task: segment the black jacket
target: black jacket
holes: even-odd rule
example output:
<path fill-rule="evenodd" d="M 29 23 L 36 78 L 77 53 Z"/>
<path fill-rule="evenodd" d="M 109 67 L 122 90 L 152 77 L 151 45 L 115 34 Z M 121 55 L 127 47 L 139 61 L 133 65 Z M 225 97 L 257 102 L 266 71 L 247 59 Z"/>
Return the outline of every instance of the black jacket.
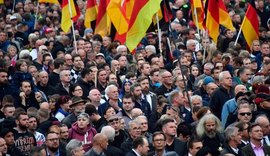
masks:
<path fill-rule="evenodd" d="M 62 51 L 65 52 L 65 47 L 61 42 L 57 41 L 54 45 L 54 46 L 51 51 L 51 53 L 54 59 L 55 59 L 58 51 Z"/>
<path fill-rule="evenodd" d="M 229 154 L 234 154 L 236 156 L 244 156 L 244 155 L 241 149 L 239 149 L 238 153 L 235 153 L 233 149 L 227 144 L 226 144 L 221 152 L 220 156 L 224 156 L 226 154 L 231 153 Z"/>
<path fill-rule="evenodd" d="M 184 156 L 188 153 L 187 146 L 186 142 L 183 142 L 176 138 L 174 138 L 174 143 L 173 141 L 174 147 L 174 151 L 180 156 Z"/>
<path fill-rule="evenodd" d="M 221 119 L 221 114 L 224 103 L 235 96 L 234 93 L 233 89 L 231 88 L 229 92 L 222 86 L 219 87 L 219 88 L 214 91 L 210 99 L 209 106 L 214 114 L 215 115 L 220 119 Z"/>

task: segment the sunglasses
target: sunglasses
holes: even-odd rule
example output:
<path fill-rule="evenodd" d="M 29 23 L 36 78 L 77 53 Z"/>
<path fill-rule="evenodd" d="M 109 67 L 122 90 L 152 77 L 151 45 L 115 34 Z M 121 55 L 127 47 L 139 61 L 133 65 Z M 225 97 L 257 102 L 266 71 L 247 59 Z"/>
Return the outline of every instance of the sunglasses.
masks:
<path fill-rule="evenodd" d="M 243 112 L 238 114 L 242 115 L 240 116 L 245 116 L 245 115 L 249 116 L 253 113 L 249 112 Z"/>

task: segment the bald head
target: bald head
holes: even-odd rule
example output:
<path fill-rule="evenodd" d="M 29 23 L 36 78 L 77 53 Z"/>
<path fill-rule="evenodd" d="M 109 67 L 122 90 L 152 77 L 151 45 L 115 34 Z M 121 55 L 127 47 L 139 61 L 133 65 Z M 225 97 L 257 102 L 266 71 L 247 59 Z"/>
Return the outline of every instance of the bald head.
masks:
<path fill-rule="evenodd" d="M 104 134 L 98 133 L 94 136 L 93 141 L 93 145 L 96 146 L 100 146 L 101 143 L 107 140 L 108 142 L 108 139 L 106 135 Z"/>
<path fill-rule="evenodd" d="M 235 93 L 235 95 L 240 92 L 246 93 L 247 91 L 247 89 L 244 85 L 240 84 L 236 86 L 234 91 Z"/>
<path fill-rule="evenodd" d="M 270 134 L 270 125 L 268 117 L 265 115 L 261 115 L 259 116 L 255 119 L 255 123 L 259 124 L 259 125 L 262 129 L 263 135 L 265 136 Z"/>
<path fill-rule="evenodd" d="M 143 114 L 142 110 L 138 108 L 133 108 L 131 112 L 131 115 L 133 119 L 134 119 L 139 116 Z"/>

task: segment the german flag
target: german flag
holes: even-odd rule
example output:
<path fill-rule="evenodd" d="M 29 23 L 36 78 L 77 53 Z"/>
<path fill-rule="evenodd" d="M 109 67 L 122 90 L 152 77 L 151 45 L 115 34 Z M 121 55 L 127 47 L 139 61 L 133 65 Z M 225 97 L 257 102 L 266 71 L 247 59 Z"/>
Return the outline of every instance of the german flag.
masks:
<path fill-rule="evenodd" d="M 94 0 L 88 0 L 87 3 L 86 9 L 85 16 L 84 24 L 86 28 L 91 28 L 91 22 L 95 20 L 96 20 L 97 16 L 97 14 L 96 1 Z"/>
<path fill-rule="evenodd" d="M 127 23 L 128 25 L 131 17 L 131 16 L 134 5 L 134 1 L 136 0 L 123 0 L 122 2 L 121 9 L 121 13 L 122 15 L 125 19 Z M 127 29 L 124 33 L 120 32 L 116 32 L 115 37 L 114 39 L 120 41 L 123 45 L 126 41 Z M 125 23 L 124 24 L 125 26 Z M 123 34 L 120 34 L 121 33 Z"/>
<path fill-rule="evenodd" d="M 204 24 L 204 18 L 205 14 L 204 13 L 204 9 L 203 4 L 201 0 L 190 0 L 191 5 L 192 17 L 193 21 L 196 25 L 197 27 L 196 18 L 195 11 L 196 11 L 198 22 L 198 28 L 202 30 L 203 28 L 204 30 L 203 22 Z"/>
<path fill-rule="evenodd" d="M 40 0 L 37 2 L 42 3 L 46 3 L 59 4 L 59 1 L 57 0 Z M 2 5 L 1 1 L 5 1 L 4 0 L 0 0 L 0 5 L 1 3 Z"/>
<path fill-rule="evenodd" d="M 259 22 L 257 14 L 255 7 L 255 5 L 254 0 L 252 0 L 248 5 L 248 6 L 245 17 L 244 18 L 241 26 L 243 34 L 249 48 L 251 47 L 253 41 L 259 39 L 258 35 L 259 29 Z"/>
<path fill-rule="evenodd" d="M 233 30 L 235 30 L 234 25 L 233 27 L 232 21 L 228 13 L 225 5 L 223 1 L 224 0 L 219 0 L 219 23 L 228 29 Z"/>
<path fill-rule="evenodd" d="M 62 30 L 67 33 L 70 29 L 71 25 L 72 27 L 72 21 L 73 23 L 72 19 L 77 16 L 77 14 L 75 4 L 73 0 L 62 0 L 62 6 L 61 4 L 62 9 L 62 13 L 61 26 Z M 70 9 L 69 7 L 70 5 Z"/>
<path fill-rule="evenodd" d="M 100 0 L 99 6 L 98 9 L 97 17 L 96 21 L 95 34 L 98 34 L 104 37 L 105 35 L 109 34 L 110 28 L 106 10 L 107 6 L 107 0 Z"/>
<path fill-rule="evenodd" d="M 126 43 L 126 44 L 130 51 L 133 51 L 139 43 L 143 37 L 144 37 L 147 30 L 152 22 L 152 18 L 155 13 L 160 9 L 160 6 L 161 0 L 139 0 L 135 1 L 131 17 L 129 22 L 129 26 L 127 34 Z"/>
<path fill-rule="evenodd" d="M 210 37 L 212 38 L 215 43 L 217 43 L 217 39 L 219 35 L 219 12 L 218 1 L 220 0 L 208 0 L 207 14 L 206 19 L 206 28 L 208 32 Z"/>
<path fill-rule="evenodd" d="M 127 32 L 128 28 L 128 21 L 127 19 L 121 10 L 121 0 L 110 0 L 110 1 L 107 7 L 107 11 L 108 15 L 116 30 L 119 35 L 121 35 Z"/>

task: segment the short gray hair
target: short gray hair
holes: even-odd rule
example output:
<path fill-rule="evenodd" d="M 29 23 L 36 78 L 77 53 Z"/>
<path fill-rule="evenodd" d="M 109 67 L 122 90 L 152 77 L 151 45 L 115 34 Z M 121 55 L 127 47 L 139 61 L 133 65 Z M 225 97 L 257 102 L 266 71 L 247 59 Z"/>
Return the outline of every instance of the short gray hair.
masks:
<path fill-rule="evenodd" d="M 107 86 L 105 90 L 105 95 L 109 96 L 108 95 L 108 94 L 114 86 L 115 87 L 117 88 L 118 87 L 112 84 L 108 86 Z"/>
<path fill-rule="evenodd" d="M 119 45 L 119 47 L 118 45 L 116 49 L 117 53 L 120 53 L 120 50 L 124 48 L 126 49 L 128 48 L 124 45 Z"/>
<path fill-rule="evenodd" d="M 225 131 L 225 139 L 228 141 L 230 141 L 232 138 L 233 137 L 237 134 L 235 134 L 235 129 L 239 129 L 238 128 L 234 126 L 230 126 L 226 128 Z"/>
<path fill-rule="evenodd" d="M 115 135 L 115 129 L 113 127 L 109 126 L 106 126 L 102 127 L 102 128 L 100 133 L 105 135 L 105 137 L 106 135 L 109 141 L 114 141 Z"/>
<path fill-rule="evenodd" d="M 70 140 L 66 146 L 67 156 L 72 156 L 74 151 L 78 148 L 82 146 L 82 142 L 76 139 L 71 139 L 73 140 Z"/>
<path fill-rule="evenodd" d="M 128 131 L 132 130 L 131 129 L 131 127 L 134 123 L 135 124 L 139 126 L 140 126 L 140 123 L 139 122 L 135 120 L 131 120 L 128 124 Z"/>
<path fill-rule="evenodd" d="M 198 95 L 193 95 L 190 97 L 191 103 L 196 99 L 199 99 L 202 103 L 202 97 Z"/>
<path fill-rule="evenodd" d="M 229 71 L 222 71 L 221 73 L 220 71 L 219 77 L 219 81 L 222 81 L 224 79 L 224 75 L 228 73 L 230 74 Z"/>
<path fill-rule="evenodd" d="M 147 45 L 145 48 L 145 50 L 149 50 L 154 54 L 156 54 L 156 50 L 155 46 L 151 45 Z"/>

